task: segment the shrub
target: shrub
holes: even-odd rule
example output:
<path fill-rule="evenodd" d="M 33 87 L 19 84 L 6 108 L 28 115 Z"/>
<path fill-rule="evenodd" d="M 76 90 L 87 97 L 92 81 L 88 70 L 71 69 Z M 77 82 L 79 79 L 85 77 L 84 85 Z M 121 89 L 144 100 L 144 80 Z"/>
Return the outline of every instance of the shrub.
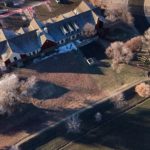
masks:
<path fill-rule="evenodd" d="M 101 122 L 102 118 L 102 114 L 99 112 L 98 111 L 95 115 L 95 121 L 97 122 Z"/>
<path fill-rule="evenodd" d="M 137 85 L 136 84 L 135 90 L 138 94 L 139 96 L 144 97 L 146 98 L 150 96 L 150 85 L 145 83 L 141 83 Z"/>
<path fill-rule="evenodd" d="M 126 105 L 126 103 L 125 98 L 123 93 L 120 93 L 116 95 L 112 98 L 112 101 L 117 109 L 121 108 Z"/>
<path fill-rule="evenodd" d="M 80 128 L 81 120 L 80 120 L 78 115 L 76 114 L 77 115 L 73 115 L 67 120 L 66 124 L 67 122 L 67 126 L 68 132 L 77 133 L 81 132 L 80 131 Z"/>
<path fill-rule="evenodd" d="M 127 6 L 123 5 L 118 8 L 112 8 L 110 7 L 105 10 L 106 21 L 107 20 L 113 22 L 117 21 L 118 20 L 124 21 L 123 22 L 128 24 L 129 25 L 133 25 L 134 21 L 134 19 L 132 15 L 129 11 Z"/>
<path fill-rule="evenodd" d="M 113 70 L 117 70 L 115 71 L 120 72 L 120 64 L 123 63 L 124 63 L 128 64 L 132 59 L 135 53 L 136 52 L 140 51 L 142 47 L 142 39 L 139 35 L 138 37 L 135 37 L 131 39 L 124 43 L 119 41 L 114 42 L 110 44 L 110 45 L 106 50 L 105 52 L 108 57 L 112 59 L 112 66 Z"/>
<path fill-rule="evenodd" d="M 96 30 L 94 25 L 90 23 L 86 23 L 83 28 L 83 35 L 86 37 L 90 37 L 95 35 L 96 34 Z"/>
<path fill-rule="evenodd" d="M 135 37 L 129 40 L 125 43 L 125 47 L 129 48 L 132 52 L 139 52 L 142 48 L 142 37 L 140 36 L 136 36 L 138 37 Z"/>
<path fill-rule="evenodd" d="M 30 99 L 33 93 L 35 93 L 36 89 L 37 89 L 36 85 L 36 81 L 35 77 L 31 77 L 29 78 L 25 81 L 19 81 L 19 79 L 17 75 L 13 74 L 6 74 L 0 81 L 0 114 L 9 114 L 9 115 L 13 113 L 16 109 L 20 109 L 20 107 L 17 107 L 18 104 L 26 102 L 29 103 L 30 101 Z"/>

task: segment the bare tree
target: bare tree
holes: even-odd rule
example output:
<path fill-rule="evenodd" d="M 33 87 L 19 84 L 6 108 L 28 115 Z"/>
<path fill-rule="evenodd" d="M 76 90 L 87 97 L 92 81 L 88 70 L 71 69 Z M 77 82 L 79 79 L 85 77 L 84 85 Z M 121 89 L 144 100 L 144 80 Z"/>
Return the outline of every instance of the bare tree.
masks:
<path fill-rule="evenodd" d="M 106 50 L 106 55 L 110 58 L 112 59 L 112 66 L 113 70 L 117 70 L 119 73 L 120 67 L 120 65 L 118 64 L 123 63 L 129 63 L 132 58 L 133 58 L 133 54 L 131 50 L 129 49 L 131 48 L 126 47 L 124 43 L 122 42 L 113 42 L 115 43 L 111 43 L 111 44 Z"/>
<path fill-rule="evenodd" d="M 97 33 L 94 25 L 90 23 L 86 23 L 83 28 L 83 34 L 85 37 L 89 37 L 93 36 Z"/>
<path fill-rule="evenodd" d="M 137 85 L 136 84 L 135 90 L 138 94 L 139 96 L 144 97 L 146 98 L 150 96 L 150 85 L 145 83 L 141 83 Z"/>
<path fill-rule="evenodd" d="M 0 81 L 0 114 L 6 114 L 4 113 L 10 114 L 16 110 L 18 104 L 31 101 L 30 100 L 30 96 L 31 97 L 33 93 L 35 93 L 37 88 L 36 87 L 36 81 L 35 77 L 31 77 L 27 79 L 28 80 L 23 82 L 19 81 L 19 80 L 18 76 L 14 74 L 7 74 L 9 75 L 5 75 Z"/>
<path fill-rule="evenodd" d="M 137 37 L 132 38 L 126 42 L 124 46 L 128 48 L 133 52 L 139 52 L 142 48 L 142 37 L 141 36 L 137 36 Z"/>
<path fill-rule="evenodd" d="M 133 57 L 133 53 L 131 49 L 125 46 L 122 47 L 121 56 L 121 61 L 126 63 L 127 64 L 130 62 Z"/>
<path fill-rule="evenodd" d="M 139 60 L 145 64 L 148 65 L 146 64 L 150 65 L 150 45 L 149 47 L 150 43 L 150 28 L 147 30 L 146 30 L 142 39 L 142 45 L 143 43 L 142 48 L 142 49 L 140 53 L 139 54 Z"/>
<path fill-rule="evenodd" d="M 118 94 L 113 97 L 111 98 L 113 99 L 111 99 L 114 104 L 116 108 L 121 108 L 126 105 L 126 103 L 125 98 L 123 93 L 120 93 Z"/>
<path fill-rule="evenodd" d="M 112 59 L 112 66 L 113 70 L 117 70 L 115 71 L 120 72 L 120 65 L 121 63 L 125 63 L 128 64 L 132 59 L 135 53 L 139 52 L 142 48 L 142 37 L 140 36 L 136 36 L 138 37 L 131 38 L 131 39 L 124 43 L 119 41 L 111 43 L 109 47 L 105 50 L 107 51 L 105 52 L 108 57 Z"/>
<path fill-rule="evenodd" d="M 92 3 L 97 6 L 101 7 L 102 3 L 102 0 L 92 0 Z"/>
<path fill-rule="evenodd" d="M 110 45 L 106 50 L 106 52 L 105 52 L 108 57 L 108 58 L 112 58 L 116 57 L 116 56 L 113 56 L 117 53 L 117 56 L 119 55 L 120 56 L 117 52 L 120 52 L 123 46 L 123 42 L 121 42 L 117 41 L 119 42 L 114 42 L 110 44 Z"/>
<path fill-rule="evenodd" d="M 112 6 L 112 8 L 110 7 L 105 10 L 106 21 L 107 20 L 113 22 L 117 21 L 118 20 L 124 21 L 123 22 L 128 24 L 129 25 L 133 25 L 134 21 L 134 19 L 130 12 L 129 11 L 127 6 L 123 5 L 118 8 L 114 8 Z"/>
<path fill-rule="evenodd" d="M 74 114 L 76 115 L 73 115 L 68 119 L 66 123 L 67 123 L 67 126 L 68 132 L 77 133 L 81 132 L 80 131 L 80 127 L 81 121 L 79 118 L 78 114 Z"/>
<path fill-rule="evenodd" d="M 35 84 L 37 81 L 35 76 L 31 76 L 31 77 L 26 80 L 27 81 L 22 81 L 20 84 L 21 96 L 26 98 L 26 97 L 30 98 L 29 97 L 33 96 L 34 92 L 35 94 L 38 88 L 36 84 Z"/>
<path fill-rule="evenodd" d="M 122 60 L 121 59 L 121 51 L 123 46 L 123 42 L 115 42 L 111 43 L 111 44 L 106 50 L 106 55 L 110 58 L 112 59 L 112 65 L 111 65 L 113 69 L 114 70 L 118 70 L 119 68 L 119 64 L 120 64 Z"/>

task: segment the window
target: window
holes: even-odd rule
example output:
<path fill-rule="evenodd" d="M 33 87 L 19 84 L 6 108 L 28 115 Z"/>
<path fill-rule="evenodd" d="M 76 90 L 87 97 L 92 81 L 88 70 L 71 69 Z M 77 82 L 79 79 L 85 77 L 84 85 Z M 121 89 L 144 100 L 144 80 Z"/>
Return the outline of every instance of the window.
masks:
<path fill-rule="evenodd" d="M 61 40 L 60 39 L 59 44 L 61 44 L 65 43 L 65 39 Z"/>
<path fill-rule="evenodd" d="M 69 38 L 72 40 L 76 38 L 76 35 L 73 35 Z"/>
<path fill-rule="evenodd" d="M 48 30 L 46 26 L 44 29 L 44 30 L 47 34 L 48 32 Z"/>
<path fill-rule="evenodd" d="M 67 26 L 70 32 L 73 32 L 75 30 L 69 25 L 71 24 L 67 24 Z"/>
<path fill-rule="evenodd" d="M 72 24 L 76 31 L 79 30 L 79 26 L 75 23 Z"/>
<path fill-rule="evenodd" d="M 14 57 L 14 61 L 17 61 L 18 60 L 17 57 Z"/>
<path fill-rule="evenodd" d="M 33 56 L 34 55 L 37 53 L 33 52 Z"/>
<path fill-rule="evenodd" d="M 68 32 L 67 29 L 63 26 L 62 25 L 61 30 L 65 36 Z"/>

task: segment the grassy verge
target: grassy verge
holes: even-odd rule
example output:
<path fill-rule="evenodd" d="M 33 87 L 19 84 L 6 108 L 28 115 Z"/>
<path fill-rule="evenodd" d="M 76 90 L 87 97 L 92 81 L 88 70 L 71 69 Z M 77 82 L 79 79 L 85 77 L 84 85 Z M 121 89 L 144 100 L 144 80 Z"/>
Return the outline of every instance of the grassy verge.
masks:
<path fill-rule="evenodd" d="M 122 68 L 120 73 L 118 73 L 115 71 L 110 67 L 100 67 L 99 69 L 101 70 L 102 74 L 103 75 L 94 75 L 92 76 L 96 82 L 99 88 L 100 87 L 105 91 L 107 91 L 111 93 L 116 89 L 129 84 L 130 83 L 131 83 L 140 79 L 144 79 L 144 72 L 143 70 L 129 65 L 123 64 L 122 63 Z M 106 62 L 109 62 L 111 65 L 111 62 L 107 60 Z"/>

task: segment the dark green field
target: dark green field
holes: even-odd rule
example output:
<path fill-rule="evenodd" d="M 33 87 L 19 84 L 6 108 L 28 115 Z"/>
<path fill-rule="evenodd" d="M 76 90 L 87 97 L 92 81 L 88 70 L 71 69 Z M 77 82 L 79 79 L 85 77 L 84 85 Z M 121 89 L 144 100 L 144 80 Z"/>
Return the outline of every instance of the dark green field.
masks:
<path fill-rule="evenodd" d="M 146 100 L 144 103 L 125 113 L 125 114 L 109 123 L 92 131 L 91 132 L 75 142 L 61 149 L 68 150 L 150 150 L 150 99 Z M 66 139 L 62 137 L 60 140 L 60 138 L 56 139 L 50 143 L 44 145 L 37 149 L 42 150 L 54 150 L 60 143 L 58 142 L 65 143 L 69 143 L 69 139 Z"/>

